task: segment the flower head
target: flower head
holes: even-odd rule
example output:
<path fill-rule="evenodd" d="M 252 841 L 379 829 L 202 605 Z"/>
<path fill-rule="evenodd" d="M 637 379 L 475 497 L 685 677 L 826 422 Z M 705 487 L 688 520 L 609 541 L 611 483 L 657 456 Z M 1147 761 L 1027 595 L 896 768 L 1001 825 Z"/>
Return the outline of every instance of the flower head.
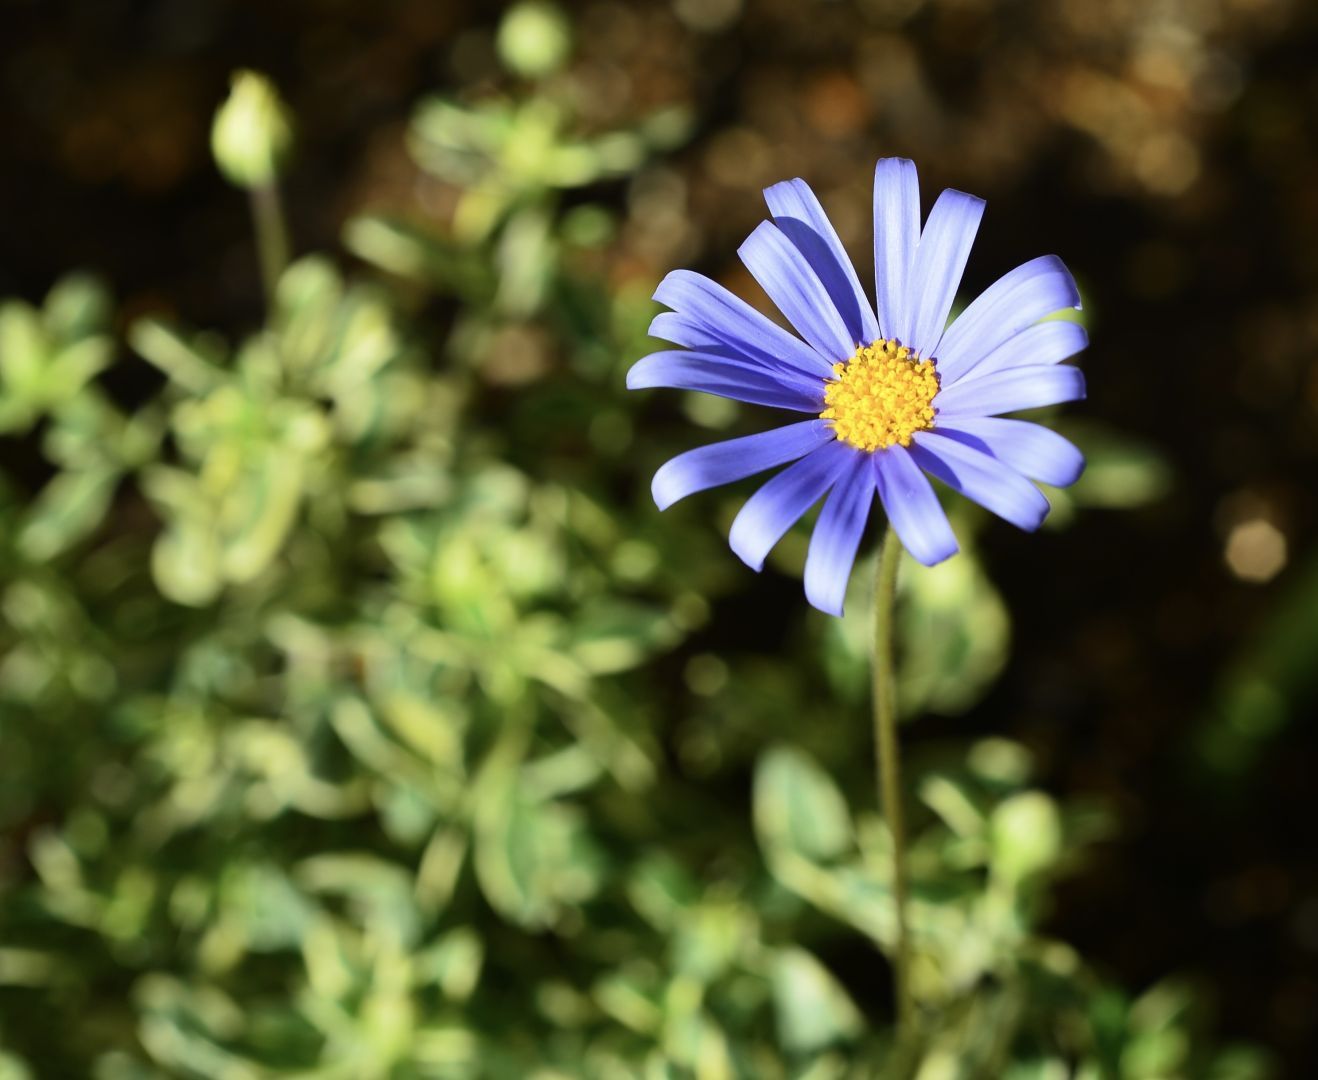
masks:
<path fill-rule="evenodd" d="M 929 566 L 952 556 L 959 547 L 926 473 L 1013 524 L 1030 531 L 1042 524 L 1050 505 L 1031 480 L 1066 487 L 1083 471 L 1084 459 L 1071 443 L 1043 426 L 1000 415 L 1084 398 L 1084 376 L 1064 361 L 1086 347 L 1086 331 L 1074 322 L 1041 319 L 1081 303 L 1073 279 L 1057 256 L 1038 257 L 1003 276 L 969 305 L 950 326 L 946 324 L 985 204 L 982 199 L 950 189 L 941 193 L 921 230 L 917 170 L 909 159 L 880 159 L 874 181 L 874 240 L 877 313 L 817 199 L 803 179 L 781 182 L 764 191 L 773 220 L 761 223 L 738 251 L 745 265 L 800 336 L 791 334 L 710 279 L 683 269 L 668 274 L 654 296 L 671 310 L 656 316 L 649 333 L 684 348 L 645 356 L 628 373 L 629 388 L 666 387 L 701 391 L 741 401 L 812 414 L 814 418 L 686 452 L 664 464 L 654 477 L 652 491 L 660 510 L 693 493 L 787 464 L 749 499 L 732 524 L 730 546 L 748 565 L 759 571 L 769 551 L 816 502 L 826 497 L 807 551 L 804 588 L 811 604 L 838 615 L 875 492 L 896 534 L 914 558 Z"/>

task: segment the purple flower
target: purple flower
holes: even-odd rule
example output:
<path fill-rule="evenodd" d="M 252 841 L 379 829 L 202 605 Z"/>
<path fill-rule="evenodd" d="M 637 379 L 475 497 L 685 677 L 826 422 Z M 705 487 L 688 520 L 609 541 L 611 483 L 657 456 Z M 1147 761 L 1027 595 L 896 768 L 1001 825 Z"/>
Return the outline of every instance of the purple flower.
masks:
<path fill-rule="evenodd" d="M 1077 368 L 1060 363 L 1086 347 L 1086 332 L 1073 321 L 1039 321 L 1061 309 L 1081 307 L 1074 280 L 1057 256 L 1038 257 L 1003 276 L 946 325 L 985 203 L 979 198 L 950 189 L 941 193 L 921 231 L 917 170 L 910 160 L 886 157 L 877 163 L 874 186 L 874 238 L 877 316 L 822 206 L 800 178 L 776 184 L 764 192 L 773 220 L 761 223 L 738 250 L 745 265 L 800 336 L 793 336 L 709 278 L 681 269 L 667 275 L 654 297 L 672 310 L 656 316 L 649 333 L 685 348 L 649 354 L 630 369 L 628 388 L 665 387 L 701 391 L 736 400 L 812 414 L 814 418 L 688 451 L 664 464 L 653 478 L 652 493 L 661 511 L 687 495 L 791 463 L 754 493 L 733 521 L 729 543 L 739 557 L 758 572 L 771 549 L 818 500 L 827 496 L 810 541 L 804 575 L 806 598 L 821 610 L 838 616 L 875 491 L 895 532 L 914 558 L 931 566 L 957 553 L 958 544 L 926 473 L 1013 524 L 1030 531 L 1042 524 L 1050 505 L 1030 480 L 1066 487 L 1080 477 L 1085 461 L 1075 446 L 1047 428 L 1000 414 L 1084 398 L 1084 378 Z"/>

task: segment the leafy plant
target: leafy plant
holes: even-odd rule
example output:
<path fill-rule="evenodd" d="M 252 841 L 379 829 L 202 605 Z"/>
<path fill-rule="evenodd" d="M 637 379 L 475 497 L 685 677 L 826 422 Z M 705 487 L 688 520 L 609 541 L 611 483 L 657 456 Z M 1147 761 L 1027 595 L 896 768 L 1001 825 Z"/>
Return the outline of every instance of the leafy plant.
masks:
<path fill-rule="evenodd" d="M 119 342 L 110 292 L 78 275 L 58 283 L 41 308 L 10 300 L 0 311 L 0 686 L 0 1076 L 191 1077 L 856 1077 L 872 1075 L 891 1051 L 874 949 L 892 933 L 885 830 L 872 810 L 853 716 L 864 675 L 863 602 L 844 623 L 796 627 L 790 665 L 702 638 L 712 604 L 736 589 L 727 554 L 686 516 L 654 518 L 638 479 L 672 447 L 640 445 L 620 373 L 644 349 L 648 287 L 612 287 L 586 255 L 608 241 L 616 215 L 599 182 L 633 174 L 682 135 L 682 117 L 654 117 L 632 130 L 585 134 L 547 87 L 517 98 L 422 104 L 408 138 L 418 165 L 459 192 L 449 224 L 371 216 L 348 222 L 344 242 L 369 268 L 349 274 L 329 255 L 308 255 L 282 270 L 265 324 L 231 344 L 219 333 L 138 317 Z M 1174 981 L 1130 999 L 1041 929 L 1054 883 L 1101 833 L 1107 818 L 1042 791 L 1024 747 L 995 738 L 946 751 L 919 771 L 915 827 L 917 994 L 943 1018 L 922 1045 L 924 1076 L 1259 1077 L 1266 1066 L 1252 1051 L 1214 1051 L 1194 996 Z M 1009 615 L 981 566 L 969 558 L 908 587 L 904 633 L 940 643 L 907 669 L 904 710 L 967 710 L 992 683 L 1007 656 Z M 103 372 L 154 370 L 154 389 L 127 402 L 108 393 Z"/>

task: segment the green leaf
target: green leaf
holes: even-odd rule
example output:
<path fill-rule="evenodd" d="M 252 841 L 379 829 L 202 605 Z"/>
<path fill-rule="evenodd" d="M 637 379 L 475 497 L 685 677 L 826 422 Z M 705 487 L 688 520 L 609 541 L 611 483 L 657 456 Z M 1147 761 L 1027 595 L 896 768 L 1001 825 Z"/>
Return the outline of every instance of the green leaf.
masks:
<path fill-rule="evenodd" d="M 230 581 L 241 583 L 254 579 L 266 569 L 279 553 L 285 543 L 297 517 L 303 488 L 303 462 L 297 455 L 272 449 L 224 503 L 222 521 L 228 536 L 222 555 L 223 575 Z"/>
<path fill-rule="evenodd" d="M 561 803 L 530 801 L 519 787 L 517 791 L 487 789 L 478 810 L 475 861 L 478 880 L 490 903 L 510 920 L 534 928 L 552 926 L 562 910 L 589 898 L 598 886 L 598 860 L 589 843 L 577 815 Z"/>
<path fill-rule="evenodd" d="M 428 982 L 438 986 L 447 999 L 457 1002 L 466 1001 L 472 994 L 480 977 L 484 954 L 484 947 L 479 935 L 470 927 L 459 927 L 447 933 L 432 945 L 424 949 L 415 956 L 413 961 L 418 980 L 423 985 Z"/>
<path fill-rule="evenodd" d="M 678 860 L 663 852 L 655 852 L 642 859 L 633 871 L 628 887 L 628 898 L 645 919 L 658 929 L 670 930 L 686 910 L 695 904 L 699 895 L 697 884 Z"/>
<path fill-rule="evenodd" d="M 37 394 L 42 374 L 50 360 L 52 347 L 37 311 L 27 304 L 17 301 L 9 301 L 0 306 L 0 387 L 6 395 L 32 400 Z"/>
<path fill-rule="evenodd" d="M 34 1080 L 35 1075 L 27 1064 L 19 1058 L 0 1049 L 0 1080 Z"/>
<path fill-rule="evenodd" d="M 1030 791 L 1012 796 L 997 806 L 992 814 L 990 826 L 993 845 L 993 869 L 1009 883 L 1016 884 L 1053 866 L 1064 848 L 1061 818 L 1055 801 L 1042 792 Z"/>
<path fill-rule="evenodd" d="M 959 714 L 977 703 L 998 678 L 1010 653 L 1010 616 L 1003 601 L 971 551 L 964 553 L 928 569 L 907 561 L 897 615 L 902 653 L 898 671 L 898 694 L 903 714 L 916 714 L 929 710 L 945 714 Z"/>
<path fill-rule="evenodd" d="M 222 586 L 219 536 L 200 486 L 192 475 L 181 469 L 155 465 L 145 470 L 141 477 L 141 488 L 167 523 L 153 545 L 151 559 L 152 574 L 162 594 L 177 603 L 192 606 L 203 606 L 213 600 Z"/>
<path fill-rule="evenodd" d="M 754 785 L 754 820 L 761 843 L 767 847 L 780 846 L 817 861 L 832 859 L 851 849 L 853 842 L 852 822 L 845 800 L 829 776 L 810 758 L 794 748 L 779 747 L 762 756 L 756 767 Z"/>
<path fill-rule="evenodd" d="M 96 336 L 84 338 L 61 349 L 51 360 L 42 376 L 42 400 L 49 407 L 57 406 L 74 398 L 92 378 L 108 366 L 113 356 L 113 342 L 107 337 Z"/>
<path fill-rule="evenodd" d="M 249 863 L 229 867 L 219 883 L 219 901 L 222 912 L 240 929 L 244 945 L 254 951 L 267 952 L 296 947 L 309 927 L 314 911 L 313 905 L 295 886 L 282 869 L 272 863 Z"/>
<path fill-rule="evenodd" d="M 128 330 L 129 345 L 182 389 L 192 394 L 200 395 L 219 385 L 225 376 L 221 369 L 224 351 L 215 335 L 194 335 L 190 340 L 162 320 L 152 317 L 145 317 L 135 321 Z"/>
<path fill-rule="evenodd" d="M 293 372 L 311 371 L 328 349 L 336 311 L 343 298 L 343 282 L 332 263 L 324 257 L 312 256 L 300 260 L 288 267 L 278 282 L 273 320 L 279 339 L 281 357 Z"/>
<path fill-rule="evenodd" d="M 44 487 L 31 507 L 17 537 L 18 550 L 31 561 L 38 562 L 54 558 L 88 535 L 99 526 L 108 510 L 120 477 L 120 471 L 111 465 L 59 473 Z"/>
<path fill-rule="evenodd" d="M 352 852 L 322 854 L 305 859 L 295 867 L 294 877 L 308 892 L 341 896 L 348 900 L 350 912 L 360 926 L 405 944 L 415 943 L 420 934 L 421 920 L 412 891 L 412 875 L 406 868 L 372 854 Z"/>
<path fill-rule="evenodd" d="M 154 578 L 162 594 L 177 603 L 189 606 L 204 606 L 216 598 L 222 586 L 220 571 L 220 548 L 209 522 L 193 518 L 176 521 L 158 537 L 152 549 L 151 567 Z"/>
<path fill-rule="evenodd" d="M 701 983 L 710 983 L 725 973 L 754 934 L 755 924 L 752 914 L 741 905 L 731 902 L 709 900 L 682 912 L 678 920 L 672 948 L 673 966 L 676 971 Z"/>
<path fill-rule="evenodd" d="M 860 1012 L 842 986 L 814 956 L 800 948 L 787 948 L 775 952 L 772 969 L 773 998 L 779 1039 L 787 1050 L 797 1052 L 817 1051 L 835 1043 L 852 1039 L 863 1029 L 863 1022 Z"/>
<path fill-rule="evenodd" d="M 633 668 L 648 656 L 674 643 L 677 638 L 675 627 L 665 612 L 637 604 L 615 600 L 592 603 L 579 613 L 573 624 L 571 654 L 585 669 L 594 674 L 611 674 Z"/>
<path fill-rule="evenodd" d="M 1113 509 L 1133 509 L 1158 501 L 1169 489 L 1173 478 L 1171 468 L 1163 454 L 1151 443 L 1118 429 L 1091 422 L 1068 421 L 1058 427 L 1086 454 L 1086 468 L 1079 480 L 1066 491 L 1077 506 Z"/>
<path fill-rule="evenodd" d="M 105 284 L 93 275 L 81 273 L 71 273 L 61 278 L 47 295 L 44 310 L 47 326 L 57 339 L 64 342 L 70 342 L 102 332 L 108 327 L 112 313 L 112 301 Z"/>

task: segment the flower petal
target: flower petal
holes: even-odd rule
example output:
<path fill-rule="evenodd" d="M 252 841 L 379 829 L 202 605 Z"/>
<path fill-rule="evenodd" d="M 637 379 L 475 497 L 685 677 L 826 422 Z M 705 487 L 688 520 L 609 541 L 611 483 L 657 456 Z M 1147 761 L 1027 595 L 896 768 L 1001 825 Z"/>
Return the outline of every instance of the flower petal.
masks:
<path fill-rule="evenodd" d="M 701 324 L 675 311 L 663 311 L 654 317 L 647 332 L 652 337 L 686 347 L 711 351 L 732 350 L 722 340 L 714 335 Z"/>
<path fill-rule="evenodd" d="M 1038 528 L 1050 508 L 1046 498 L 1027 480 L 1017 472 L 993 457 L 953 439 L 930 432 L 917 432 L 909 452 L 918 465 L 953 489 L 997 515 L 1025 530 L 1032 531 Z"/>
<path fill-rule="evenodd" d="M 677 311 L 687 324 L 697 326 L 709 336 L 773 366 L 789 366 L 804 372 L 831 377 L 831 365 L 806 344 L 720 285 L 706 277 L 687 270 L 674 270 L 666 276 L 654 293 L 654 299 Z"/>
<path fill-rule="evenodd" d="M 1067 308 L 1080 308 L 1080 298 L 1073 279 L 1060 258 L 1050 255 L 1033 259 L 1006 274 L 981 294 L 963 311 L 946 331 L 938 347 L 939 372 L 945 381 L 955 381 L 1015 334 L 1046 316 Z"/>
<path fill-rule="evenodd" d="M 823 407 L 823 382 L 767 371 L 756 363 L 707 352 L 687 350 L 656 352 L 639 360 L 627 373 L 626 384 L 629 390 L 661 387 L 699 391 L 734 400 L 804 412 L 820 412 Z"/>
<path fill-rule="evenodd" d="M 1008 339 L 972 366 L 948 378 L 939 362 L 941 386 L 948 388 L 963 381 L 975 380 L 996 372 L 1018 367 L 1059 363 L 1083 350 L 1088 344 L 1087 332 L 1079 324 L 1064 320 L 1050 320 L 1029 327 Z"/>
<path fill-rule="evenodd" d="M 993 417 L 967 417 L 941 421 L 936 429 L 939 433 L 990 455 L 1031 479 L 1059 487 L 1065 487 L 1075 482 L 1084 470 L 1085 460 L 1079 449 L 1059 434 L 1038 424 L 1026 421 Z"/>
<path fill-rule="evenodd" d="M 948 188 L 940 194 L 931 211 L 917 246 L 911 274 L 911 325 L 908 329 L 909 337 L 901 340 L 926 358 L 936 355 L 986 203 L 983 199 Z"/>
<path fill-rule="evenodd" d="M 808 601 L 820 611 L 841 617 L 848 582 L 867 520 L 875 489 L 875 477 L 865 454 L 855 454 L 836 482 L 825 502 L 810 540 L 804 571 L 804 586 Z"/>
<path fill-rule="evenodd" d="M 835 434 L 829 422 L 816 419 L 792 424 L 756 434 L 727 440 L 690 450 L 670 460 L 657 471 L 652 482 L 652 494 L 660 510 L 664 510 L 679 500 L 694 493 L 737 481 L 797 459 L 835 439 Z"/>
<path fill-rule="evenodd" d="M 880 498 L 890 523 L 907 551 L 919 562 L 927 566 L 939 563 L 958 551 L 958 543 L 930 482 L 913 460 L 908 450 L 897 444 L 871 455 Z"/>
<path fill-rule="evenodd" d="M 745 504 L 733 522 L 730 535 L 730 547 L 748 565 L 759 572 L 768 553 L 797 520 L 830 488 L 857 450 L 835 439 L 815 450 L 768 481 Z"/>
<path fill-rule="evenodd" d="M 738 250 L 743 263 L 795 329 L 826 361 L 833 362 L 845 360 L 853 354 L 858 343 L 852 336 L 824 286 L 803 255 L 772 222 L 765 221 L 756 228 Z"/>
<path fill-rule="evenodd" d="M 874 237 L 877 314 L 882 336 L 907 342 L 911 322 L 908 298 L 911 271 L 920 234 L 920 203 L 917 170 L 913 162 L 902 158 L 883 158 L 876 165 L 873 194 Z"/>
<path fill-rule="evenodd" d="M 813 371 L 807 375 L 800 368 L 768 356 L 745 342 L 730 344 L 712 332 L 702 323 L 676 311 L 664 311 L 654 317 L 647 332 L 650 336 L 695 350 L 711 353 L 757 365 L 766 372 L 806 378 L 816 382 L 821 375 Z"/>
<path fill-rule="evenodd" d="M 1083 374 L 1075 367 L 1068 365 L 1030 365 L 1008 369 L 977 378 L 969 378 L 939 392 L 932 401 L 938 416 L 987 416 L 1079 400 L 1085 398 L 1085 382 Z"/>
<path fill-rule="evenodd" d="M 763 192 L 775 223 L 802 254 L 818 276 L 843 321 L 852 340 L 858 343 L 869 343 L 880 337 L 877 320 L 854 267 L 814 192 L 804 180 L 798 178 L 773 185 Z"/>

